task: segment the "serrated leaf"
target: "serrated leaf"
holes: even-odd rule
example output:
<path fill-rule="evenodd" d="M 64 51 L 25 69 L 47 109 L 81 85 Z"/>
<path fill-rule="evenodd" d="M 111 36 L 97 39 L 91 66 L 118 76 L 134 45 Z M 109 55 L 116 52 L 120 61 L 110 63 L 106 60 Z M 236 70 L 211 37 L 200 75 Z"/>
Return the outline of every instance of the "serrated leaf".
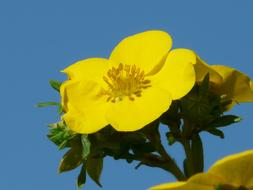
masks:
<path fill-rule="evenodd" d="M 88 158 L 87 163 L 87 170 L 86 170 L 88 174 L 91 178 L 98 186 L 102 187 L 101 183 L 100 182 L 100 178 L 103 167 L 103 158 Z"/>
<path fill-rule="evenodd" d="M 60 163 L 58 170 L 59 173 L 66 172 L 74 169 L 81 165 L 82 161 L 83 163 L 81 151 L 82 150 L 81 147 L 77 146 L 76 147 L 72 147 L 63 157 Z"/>
<path fill-rule="evenodd" d="M 57 102 L 43 102 L 36 104 L 36 107 L 42 107 L 55 106 L 60 106 L 61 104 Z"/>
<path fill-rule="evenodd" d="M 86 182 L 86 162 L 84 162 L 81 169 L 77 179 L 77 187 L 80 189 L 83 187 Z"/>
<path fill-rule="evenodd" d="M 208 128 L 212 128 L 223 127 L 239 122 L 243 119 L 239 117 L 234 115 L 225 115 L 223 116 L 222 116 L 218 118 L 211 122 L 208 126 Z"/>
<path fill-rule="evenodd" d="M 49 82 L 52 88 L 59 92 L 60 91 L 60 87 L 62 83 L 60 81 L 54 80 L 50 80 Z"/>
<path fill-rule="evenodd" d="M 216 128 L 209 128 L 211 129 L 207 129 L 206 131 L 213 135 L 217 136 L 223 139 L 224 139 L 224 133 L 220 130 Z"/>
<path fill-rule="evenodd" d="M 200 134 L 193 134 L 192 139 L 192 151 L 194 166 L 195 173 L 203 172 L 204 168 L 204 159 L 203 146 L 201 138 L 199 135 Z"/>
<path fill-rule="evenodd" d="M 87 159 L 87 158 L 90 153 L 90 148 L 91 144 L 88 138 L 88 135 L 83 134 L 81 137 L 82 147 L 82 157 L 83 159 Z"/>

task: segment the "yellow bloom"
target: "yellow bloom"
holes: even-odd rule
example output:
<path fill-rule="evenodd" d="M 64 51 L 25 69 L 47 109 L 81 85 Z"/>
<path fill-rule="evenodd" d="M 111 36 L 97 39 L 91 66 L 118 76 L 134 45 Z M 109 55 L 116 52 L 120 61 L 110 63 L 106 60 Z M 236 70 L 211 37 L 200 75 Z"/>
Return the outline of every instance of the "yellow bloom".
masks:
<path fill-rule="evenodd" d="M 253 84 L 250 78 L 244 74 L 232 68 L 226 66 L 220 65 L 208 65 L 202 60 L 198 57 L 197 62 L 194 67 L 195 67 L 196 73 L 196 81 L 200 83 L 208 72 L 210 76 L 211 86 L 211 90 L 215 93 L 219 95 L 225 95 L 228 100 L 232 100 L 233 101 L 232 105 L 230 105 L 231 108 L 233 104 L 243 102 L 252 102 L 253 100 Z"/>
<path fill-rule="evenodd" d="M 209 169 L 207 173 L 197 174 L 193 176 L 186 182 L 179 182 L 164 184 L 149 188 L 152 190 L 214 190 L 218 189 L 223 190 L 253 190 L 253 150 L 249 150 L 238 154 L 228 156 L 217 162 Z"/>
<path fill-rule="evenodd" d="M 156 119 L 170 107 L 171 101 L 182 97 L 190 91 L 195 82 L 195 72 L 193 66 L 196 61 L 196 56 L 192 51 L 184 49 L 177 49 L 169 52 L 172 45 L 172 39 L 167 33 L 160 31 L 147 31 L 126 38 L 117 45 L 112 52 L 109 59 L 97 58 L 92 58 L 80 61 L 66 68 L 63 72 L 67 74 L 70 79 L 63 83 L 60 90 L 62 99 L 62 104 L 66 113 L 64 114 L 63 119 L 72 130 L 78 133 L 94 133 L 109 124 L 119 131 L 134 131 L 143 127 Z"/>

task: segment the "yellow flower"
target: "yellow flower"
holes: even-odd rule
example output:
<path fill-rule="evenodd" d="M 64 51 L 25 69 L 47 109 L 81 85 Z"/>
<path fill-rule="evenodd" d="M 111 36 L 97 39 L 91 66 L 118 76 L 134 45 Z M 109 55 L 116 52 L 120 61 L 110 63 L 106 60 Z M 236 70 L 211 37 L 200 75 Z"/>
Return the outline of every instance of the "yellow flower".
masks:
<path fill-rule="evenodd" d="M 172 45 L 172 39 L 167 33 L 160 31 L 147 31 L 126 38 L 117 45 L 112 52 L 109 59 L 97 58 L 92 58 L 80 61 L 66 68 L 63 72 L 67 74 L 70 79 L 63 83 L 60 90 L 62 99 L 62 104 L 66 113 L 64 114 L 63 119 L 69 127 L 75 132 L 88 134 L 93 133 L 110 124 L 114 128 L 119 131 L 134 131 L 143 127 L 156 119 L 170 107 L 171 101 L 182 97 L 190 91 L 195 82 L 195 72 L 193 66 L 196 61 L 196 56 L 192 51 L 184 49 L 177 49 L 169 52 Z"/>
<path fill-rule="evenodd" d="M 211 86 L 211 90 L 215 93 L 219 95 L 225 95 L 227 100 L 231 100 L 234 102 L 229 106 L 232 107 L 235 103 L 246 102 L 252 102 L 253 100 L 253 84 L 250 78 L 244 74 L 232 68 L 226 66 L 220 65 L 208 65 L 202 60 L 198 57 L 197 62 L 194 67 L 195 67 L 196 73 L 196 81 L 200 83 L 208 72 L 210 76 Z"/>
<path fill-rule="evenodd" d="M 253 150 L 249 150 L 238 154 L 228 156 L 217 162 L 209 169 L 207 173 L 197 174 L 193 176 L 186 182 L 179 182 L 164 184 L 149 188 L 152 190 L 217 190 L 253 190 Z"/>

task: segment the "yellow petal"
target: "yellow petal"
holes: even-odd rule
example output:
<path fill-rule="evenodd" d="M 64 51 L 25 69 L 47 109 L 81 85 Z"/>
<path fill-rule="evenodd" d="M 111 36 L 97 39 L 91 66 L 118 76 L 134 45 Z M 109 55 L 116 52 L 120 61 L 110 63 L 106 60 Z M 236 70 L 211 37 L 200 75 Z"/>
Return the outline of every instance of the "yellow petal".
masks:
<path fill-rule="evenodd" d="M 201 173 L 193 176 L 186 182 L 180 182 L 163 184 L 150 188 L 150 190 L 215 190 L 215 187 L 223 182 L 222 178 L 219 177 L 211 174 L 207 174 Z"/>
<path fill-rule="evenodd" d="M 165 55 L 166 56 L 172 45 L 172 40 L 170 36 L 165 32 L 161 31 L 157 31 L 148 31 L 136 34 L 132 36 L 126 38 L 119 43 L 114 49 L 111 54 L 110 59 L 118 63 L 126 64 L 131 65 L 135 65 L 146 73 L 151 72 L 157 65 L 161 64 L 161 61 Z"/>
<path fill-rule="evenodd" d="M 105 120 L 105 115 L 108 105 L 106 100 L 106 96 L 102 96 L 103 89 L 96 83 L 89 81 L 81 80 L 83 81 L 74 81 L 65 85 L 64 90 L 64 96 L 67 101 L 64 104 L 67 102 L 67 111 L 65 115 L 64 113 L 63 119 L 66 123 L 69 128 L 74 131 L 78 133 L 88 134 L 93 133 L 108 125 L 106 118 Z"/>
<path fill-rule="evenodd" d="M 229 156 L 226 157 L 218 161 L 209 169 L 208 173 L 215 174 L 223 177 L 224 179 L 224 183 L 231 184 L 229 185 L 239 186 L 241 185 L 246 187 L 251 186 L 253 186 L 253 150 L 249 150 L 241 153 Z"/>
<path fill-rule="evenodd" d="M 103 81 L 103 77 L 111 66 L 113 65 L 112 62 L 106 59 L 100 58 L 91 58 L 83 60 L 82 60 L 75 63 L 64 69 L 62 72 L 66 73 L 71 80 L 81 80 L 83 79 L 88 80 L 92 80 L 101 85 L 101 86 L 105 86 L 107 84 Z"/>
<path fill-rule="evenodd" d="M 244 74 L 232 68 L 220 65 L 213 65 L 215 66 L 210 66 L 222 76 L 223 80 L 222 84 L 215 89 L 218 93 L 222 94 L 226 94 L 228 99 L 232 99 L 236 102 L 249 102 L 253 101 L 253 95 L 252 82 L 250 78 Z"/>
<path fill-rule="evenodd" d="M 194 65 L 196 73 L 196 81 L 199 82 L 203 81 L 204 77 L 209 73 L 209 79 L 212 83 L 217 84 L 217 85 L 222 83 L 222 78 L 216 70 L 207 64 L 201 59 L 199 58 L 201 57 L 197 57 L 197 63 Z"/>
<path fill-rule="evenodd" d="M 182 189 L 183 185 L 185 185 L 186 182 L 175 182 L 173 183 L 168 183 L 162 184 L 155 186 L 154 186 L 148 189 L 151 190 L 177 190 Z"/>
<path fill-rule="evenodd" d="M 213 188 L 220 184 L 223 184 L 225 182 L 224 178 L 219 175 L 220 174 L 206 173 L 200 173 L 198 174 L 197 174 L 191 177 L 187 182 L 187 184 L 193 184 L 200 185 L 208 187 L 212 187 Z"/>
<path fill-rule="evenodd" d="M 130 100 L 126 97 L 121 101 L 115 103 L 111 103 L 110 107 L 107 113 L 107 117 L 106 117 L 109 122 L 116 130 L 121 131 L 134 131 L 140 129 L 153 121 L 166 111 L 167 111 L 171 103 L 171 99 L 170 94 L 166 91 L 152 86 L 148 88 L 143 90 L 141 97 L 136 97 L 134 101 Z"/>
<path fill-rule="evenodd" d="M 190 50 L 186 49 L 176 49 L 171 51 L 168 55 L 165 63 L 162 68 L 156 75 L 152 76 L 151 77 L 152 84 L 154 84 L 157 86 L 170 92 L 173 100 L 178 99 L 182 97 L 188 93 L 191 90 L 195 83 L 195 71 L 193 66 L 196 62 L 196 56 L 194 52 Z"/>
<path fill-rule="evenodd" d="M 61 100 L 61 104 L 62 106 L 64 111 L 66 112 L 68 109 L 67 110 L 68 96 L 66 94 L 66 87 L 67 87 L 74 83 L 74 84 L 78 82 L 76 81 L 70 80 L 66 80 L 68 81 L 65 81 L 61 84 L 60 89 Z"/>

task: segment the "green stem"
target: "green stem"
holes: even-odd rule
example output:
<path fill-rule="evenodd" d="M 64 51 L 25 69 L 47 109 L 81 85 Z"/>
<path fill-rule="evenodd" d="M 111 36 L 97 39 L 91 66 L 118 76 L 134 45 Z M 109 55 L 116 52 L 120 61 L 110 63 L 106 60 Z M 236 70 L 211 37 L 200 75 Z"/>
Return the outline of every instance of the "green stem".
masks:
<path fill-rule="evenodd" d="M 160 168 L 162 168 L 167 171 L 174 175 L 177 180 L 182 181 L 186 180 L 186 178 L 184 174 L 178 166 L 177 164 L 171 157 L 167 152 L 164 147 L 161 141 L 160 134 L 158 130 L 156 132 L 150 133 L 148 137 L 152 144 L 154 144 L 156 147 L 157 152 L 160 154 L 161 158 L 164 162 Z"/>
<path fill-rule="evenodd" d="M 189 177 L 193 175 L 195 173 L 194 168 L 194 163 L 193 156 L 190 143 L 190 140 L 186 139 L 183 139 L 180 141 L 183 146 L 185 153 L 186 157 L 187 171 L 188 176 L 186 177 Z"/>
<path fill-rule="evenodd" d="M 186 180 L 186 177 L 185 176 L 174 160 L 172 159 L 165 149 L 161 143 L 160 143 L 158 147 L 158 153 L 166 160 L 168 164 L 166 166 L 166 170 L 173 174 L 176 178 L 177 180 L 182 181 Z"/>

